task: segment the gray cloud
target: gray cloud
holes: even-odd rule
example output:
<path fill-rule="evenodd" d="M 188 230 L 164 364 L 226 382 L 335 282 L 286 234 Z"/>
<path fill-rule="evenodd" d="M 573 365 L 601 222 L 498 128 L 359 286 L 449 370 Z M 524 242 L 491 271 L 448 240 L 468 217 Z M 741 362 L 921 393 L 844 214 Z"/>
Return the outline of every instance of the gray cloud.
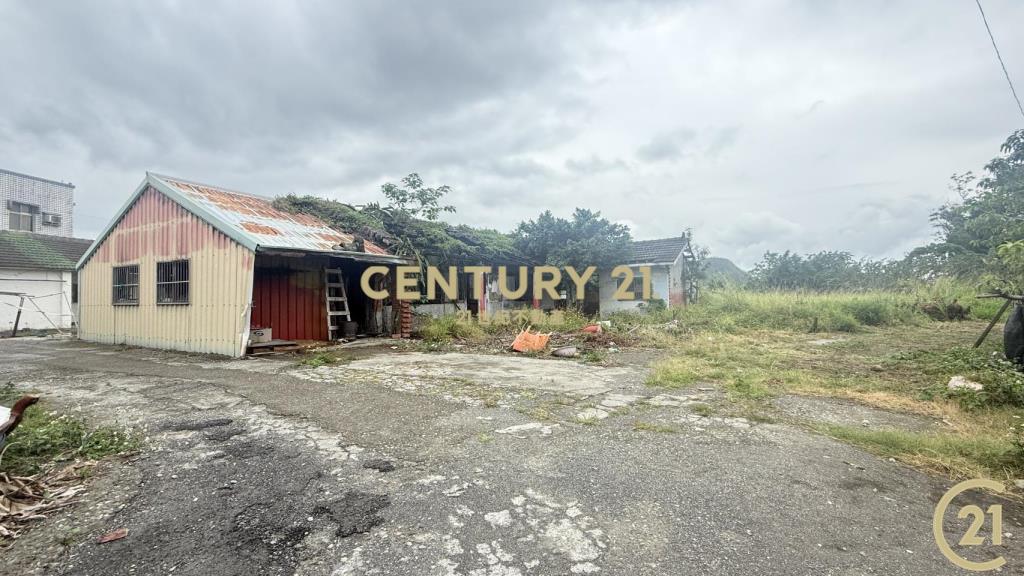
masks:
<path fill-rule="evenodd" d="M 570 158 L 565 161 L 565 167 L 570 171 L 577 174 L 596 174 L 616 170 L 628 170 L 629 168 L 625 161 L 619 158 L 607 160 L 592 154 L 590 157 L 580 158 Z"/>
<path fill-rule="evenodd" d="M 659 133 L 637 149 L 637 156 L 642 160 L 649 162 L 654 162 L 681 158 L 686 152 L 688 146 L 696 137 L 696 132 L 686 127 L 668 132 Z"/>
<path fill-rule="evenodd" d="M 766 250 L 848 249 L 859 255 L 895 256 L 931 236 L 927 213 L 948 199 L 948 174 L 982 167 L 1019 120 L 975 11 L 959 2 L 931 6 L 924 17 L 917 6 L 877 2 L 828 4 L 795 0 L 779 5 L 733 1 L 481 2 L 461 0 L 438 2 L 205 2 L 202 9 L 169 0 L 138 3 L 90 0 L 72 3 L 0 2 L 0 51 L 9 88 L 0 92 L 0 166 L 78 184 L 77 234 L 95 235 L 149 169 L 264 194 L 315 193 L 359 203 L 379 199 L 379 184 L 416 170 L 430 183 L 450 183 L 459 212 L 448 219 L 507 230 L 544 209 L 566 214 L 583 205 L 632 226 L 638 238 L 673 236 L 688 226 L 714 252 L 750 266 Z M 992 0 L 985 5 L 1012 73 L 1020 76 L 1024 41 L 1007 23 L 1024 19 L 1024 4 Z"/>

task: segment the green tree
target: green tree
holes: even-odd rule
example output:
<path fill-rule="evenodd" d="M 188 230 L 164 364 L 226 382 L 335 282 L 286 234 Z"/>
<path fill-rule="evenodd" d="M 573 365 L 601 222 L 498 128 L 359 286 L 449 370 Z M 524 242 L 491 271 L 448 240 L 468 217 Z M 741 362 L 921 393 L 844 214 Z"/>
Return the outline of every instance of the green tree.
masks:
<path fill-rule="evenodd" d="M 556 217 L 549 211 L 545 211 L 535 219 L 521 222 L 512 233 L 515 248 L 533 265 L 574 266 L 579 272 L 589 266 L 602 266 L 616 265 L 627 259 L 630 254 L 630 232 L 627 226 L 611 222 L 596 212 L 576 207 L 571 220 Z"/>
<path fill-rule="evenodd" d="M 1005 277 L 1009 272 L 997 251 L 1000 246 L 1024 238 L 1024 130 L 1018 130 L 1009 136 L 1000 148 L 1001 154 L 985 165 L 985 174 L 979 180 L 971 172 L 953 176 L 951 188 L 958 193 L 959 200 L 943 205 L 930 217 L 938 232 L 938 241 L 912 251 L 907 259 L 909 266 L 921 277 L 943 275 L 975 278 L 984 274 L 1003 280 L 1012 280 Z"/>
<path fill-rule="evenodd" d="M 821 292 L 846 290 L 891 289 L 897 288 L 906 276 L 903 263 L 886 260 L 857 260 L 850 252 L 824 251 L 804 256 L 787 251 L 783 253 L 768 252 L 752 271 L 749 285 L 753 288 L 763 290 L 808 290 Z"/>
<path fill-rule="evenodd" d="M 392 253 L 416 259 L 420 264 L 441 266 L 495 262 L 520 262 L 524 259 L 517 252 L 509 235 L 493 230 L 451 225 L 437 220 L 442 212 L 455 212 L 454 206 L 442 204 L 442 199 L 452 191 L 448 185 L 433 187 L 425 186 L 419 174 L 413 173 L 401 179 L 401 185 L 386 182 L 380 189 L 388 203 L 382 207 L 379 203 L 356 206 L 318 197 L 289 195 L 277 198 L 274 203 L 277 208 L 294 213 L 303 213 L 315 216 L 338 228 L 386 246 Z"/>
<path fill-rule="evenodd" d="M 455 213 L 455 206 L 441 204 L 441 199 L 452 191 L 448 185 L 433 187 L 425 186 L 421 177 L 416 173 L 411 173 L 401 180 L 402 187 L 389 182 L 382 185 L 381 192 L 390 203 L 384 210 L 388 212 L 395 218 L 421 218 L 428 221 L 436 221 L 441 212 Z M 370 209 L 379 209 L 375 204 L 368 207 Z"/>

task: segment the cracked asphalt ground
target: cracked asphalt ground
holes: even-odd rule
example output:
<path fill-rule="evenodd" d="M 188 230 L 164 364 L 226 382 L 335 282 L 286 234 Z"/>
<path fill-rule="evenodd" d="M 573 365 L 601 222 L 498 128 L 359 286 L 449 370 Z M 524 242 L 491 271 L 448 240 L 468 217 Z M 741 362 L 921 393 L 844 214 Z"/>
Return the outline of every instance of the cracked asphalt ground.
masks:
<path fill-rule="evenodd" d="M 381 574 L 476 575 L 583 574 L 959 574 L 939 553 L 931 536 L 932 507 L 950 483 L 792 426 L 701 416 L 689 407 L 718 393 L 710 385 L 663 395 L 643 387 L 644 366 L 603 368 L 566 361 L 503 356 L 399 354 L 385 348 L 350 363 L 309 368 L 287 360 L 233 360 L 68 341 L 19 339 L 0 341 L 5 379 L 95 423 L 121 423 L 145 429 L 148 447 L 136 458 L 104 463 L 80 504 L 42 522 L 1 553 L 3 574 L 134 575 L 287 574 L 318 575 Z M 1024 574 L 1020 508 L 1006 507 L 1003 573 Z M 97 536 L 127 527 L 127 538 L 98 546 Z"/>

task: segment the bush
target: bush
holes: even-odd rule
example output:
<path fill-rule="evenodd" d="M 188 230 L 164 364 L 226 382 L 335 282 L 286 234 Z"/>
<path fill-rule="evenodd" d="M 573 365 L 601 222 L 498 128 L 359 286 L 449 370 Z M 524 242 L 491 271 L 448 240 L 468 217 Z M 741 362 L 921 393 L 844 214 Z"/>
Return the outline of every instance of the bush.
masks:
<path fill-rule="evenodd" d="M 1007 406 L 1024 407 L 1024 374 L 1018 371 L 1015 366 L 996 353 L 990 353 L 972 348 L 957 347 L 945 352 L 927 351 L 918 351 L 902 355 L 898 359 L 910 362 L 919 370 L 925 374 L 934 377 L 935 383 L 932 393 L 957 399 L 966 408 L 977 408 L 985 406 Z M 948 379 L 958 375 L 979 383 L 984 387 L 982 391 L 962 390 L 951 390 L 947 388 Z"/>

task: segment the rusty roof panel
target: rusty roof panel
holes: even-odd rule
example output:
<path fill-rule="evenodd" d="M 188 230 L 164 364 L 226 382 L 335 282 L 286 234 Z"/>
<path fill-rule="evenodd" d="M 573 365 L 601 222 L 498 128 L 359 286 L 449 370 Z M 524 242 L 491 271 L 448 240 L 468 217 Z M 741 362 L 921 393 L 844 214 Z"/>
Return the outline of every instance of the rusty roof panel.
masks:
<path fill-rule="evenodd" d="M 155 178 L 184 195 L 240 234 L 261 248 L 303 250 L 323 252 L 335 252 L 335 246 L 353 243 L 356 239 L 353 235 L 333 228 L 321 220 L 309 215 L 288 213 L 275 208 L 270 199 L 176 178 L 151 174 Z M 367 254 L 389 255 L 386 249 L 366 240 L 363 248 Z"/>

